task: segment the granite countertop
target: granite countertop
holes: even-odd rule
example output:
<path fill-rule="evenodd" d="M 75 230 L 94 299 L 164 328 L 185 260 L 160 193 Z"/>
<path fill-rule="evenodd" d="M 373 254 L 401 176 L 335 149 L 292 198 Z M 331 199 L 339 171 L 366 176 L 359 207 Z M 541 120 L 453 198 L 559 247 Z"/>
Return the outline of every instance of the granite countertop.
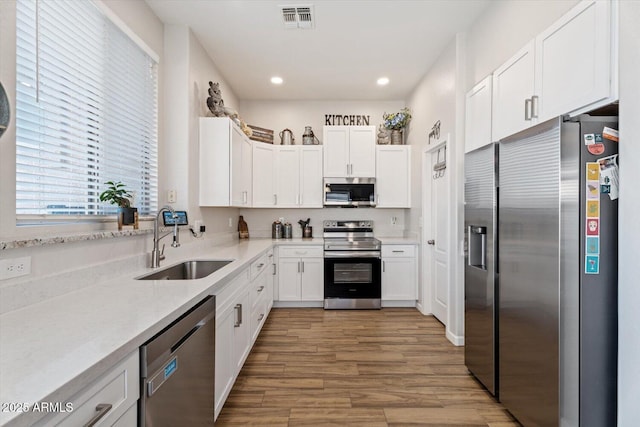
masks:
<path fill-rule="evenodd" d="M 255 239 L 193 251 L 185 250 L 175 262 L 165 263 L 163 268 L 188 259 L 234 259 L 235 261 L 203 279 L 184 281 L 142 281 L 133 279 L 153 270 L 149 268 L 141 269 L 113 279 L 0 315 L 0 403 L 64 402 L 87 386 L 187 310 L 208 295 L 217 293 L 244 269 L 275 243 L 270 239 Z M 31 425 L 46 413 L 22 413 L 0 411 L 0 425 Z"/>

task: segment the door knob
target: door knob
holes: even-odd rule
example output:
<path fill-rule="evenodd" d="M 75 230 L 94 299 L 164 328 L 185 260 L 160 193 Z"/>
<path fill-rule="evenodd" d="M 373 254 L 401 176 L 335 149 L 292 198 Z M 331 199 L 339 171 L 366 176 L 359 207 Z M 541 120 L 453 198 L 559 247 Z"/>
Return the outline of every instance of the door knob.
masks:
<path fill-rule="evenodd" d="M 431 239 L 433 240 L 428 240 L 427 243 L 429 245 L 435 245 L 435 240 Z"/>

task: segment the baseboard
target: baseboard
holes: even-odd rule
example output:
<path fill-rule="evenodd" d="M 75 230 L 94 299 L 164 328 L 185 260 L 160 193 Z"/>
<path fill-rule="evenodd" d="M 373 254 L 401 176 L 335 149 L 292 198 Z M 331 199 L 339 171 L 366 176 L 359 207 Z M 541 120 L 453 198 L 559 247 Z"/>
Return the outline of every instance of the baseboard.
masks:
<path fill-rule="evenodd" d="M 415 300 L 393 300 L 388 301 L 382 300 L 381 304 L 383 308 L 388 307 L 409 307 L 413 308 L 417 307 L 416 302 Z"/>
<path fill-rule="evenodd" d="M 420 312 L 420 313 L 426 316 L 427 315 L 431 315 L 432 313 L 426 309 L 424 305 L 422 303 L 418 302 L 416 303 L 416 307 Z"/>
<path fill-rule="evenodd" d="M 449 341 L 456 346 L 464 346 L 464 336 L 460 336 L 452 334 L 447 328 L 446 331 L 446 336 Z"/>
<path fill-rule="evenodd" d="M 275 308 L 314 308 L 318 307 L 322 308 L 324 305 L 324 301 L 274 301 L 273 306 Z"/>

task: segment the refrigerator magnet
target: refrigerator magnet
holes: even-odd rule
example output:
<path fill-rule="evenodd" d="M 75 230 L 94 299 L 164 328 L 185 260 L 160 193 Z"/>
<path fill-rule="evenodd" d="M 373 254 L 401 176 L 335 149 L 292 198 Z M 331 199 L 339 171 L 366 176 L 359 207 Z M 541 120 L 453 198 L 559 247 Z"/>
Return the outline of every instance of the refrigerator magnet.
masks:
<path fill-rule="evenodd" d="M 594 143 L 596 144 L 587 145 L 587 149 L 591 154 L 596 155 L 600 155 L 604 153 L 605 149 L 605 145 L 601 143 Z"/>
<path fill-rule="evenodd" d="M 587 207 L 587 217 L 590 218 L 599 218 L 599 200 L 587 200 L 586 205 L 587 203 L 586 209 Z"/>
<path fill-rule="evenodd" d="M 584 144 L 588 146 L 594 144 L 595 144 L 595 134 L 584 134 Z"/>
<path fill-rule="evenodd" d="M 599 181 L 587 181 L 586 186 L 586 193 L 587 199 L 596 200 L 594 199 L 599 199 L 600 191 L 600 186 Z"/>
<path fill-rule="evenodd" d="M 595 255 L 587 255 L 585 259 L 585 273 L 588 274 L 599 274 L 599 256 Z"/>
<path fill-rule="evenodd" d="M 595 134 L 595 142 L 596 144 L 600 143 L 604 143 L 602 134 Z"/>
<path fill-rule="evenodd" d="M 603 137 L 607 139 L 616 142 L 620 141 L 619 140 L 619 134 L 618 130 L 607 127 L 604 127 L 602 134 L 603 134 Z"/>
<path fill-rule="evenodd" d="M 586 230 L 586 235 L 589 236 L 599 236 L 599 218 L 589 218 L 587 219 Z"/>
<path fill-rule="evenodd" d="M 587 162 L 586 165 L 586 175 L 587 173 L 586 179 L 589 181 L 599 181 L 600 177 L 600 167 L 599 163 L 595 162 Z"/>
<path fill-rule="evenodd" d="M 591 255 L 598 255 L 600 251 L 599 240 L 599 236 L 590 236 L 586 238 L 585 248 L 586 254 Z"/>

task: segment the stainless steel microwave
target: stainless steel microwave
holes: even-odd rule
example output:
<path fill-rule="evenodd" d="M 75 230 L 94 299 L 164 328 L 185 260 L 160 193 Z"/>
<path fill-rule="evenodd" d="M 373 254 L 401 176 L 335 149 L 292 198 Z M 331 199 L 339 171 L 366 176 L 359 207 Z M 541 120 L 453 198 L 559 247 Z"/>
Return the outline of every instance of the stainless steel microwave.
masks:
<path fill-rule="evenodd" d="M 376 204 L 376 199 L 375 178 L 324 178 L 324 206 L 329 207 L 374 207 Z"/>

